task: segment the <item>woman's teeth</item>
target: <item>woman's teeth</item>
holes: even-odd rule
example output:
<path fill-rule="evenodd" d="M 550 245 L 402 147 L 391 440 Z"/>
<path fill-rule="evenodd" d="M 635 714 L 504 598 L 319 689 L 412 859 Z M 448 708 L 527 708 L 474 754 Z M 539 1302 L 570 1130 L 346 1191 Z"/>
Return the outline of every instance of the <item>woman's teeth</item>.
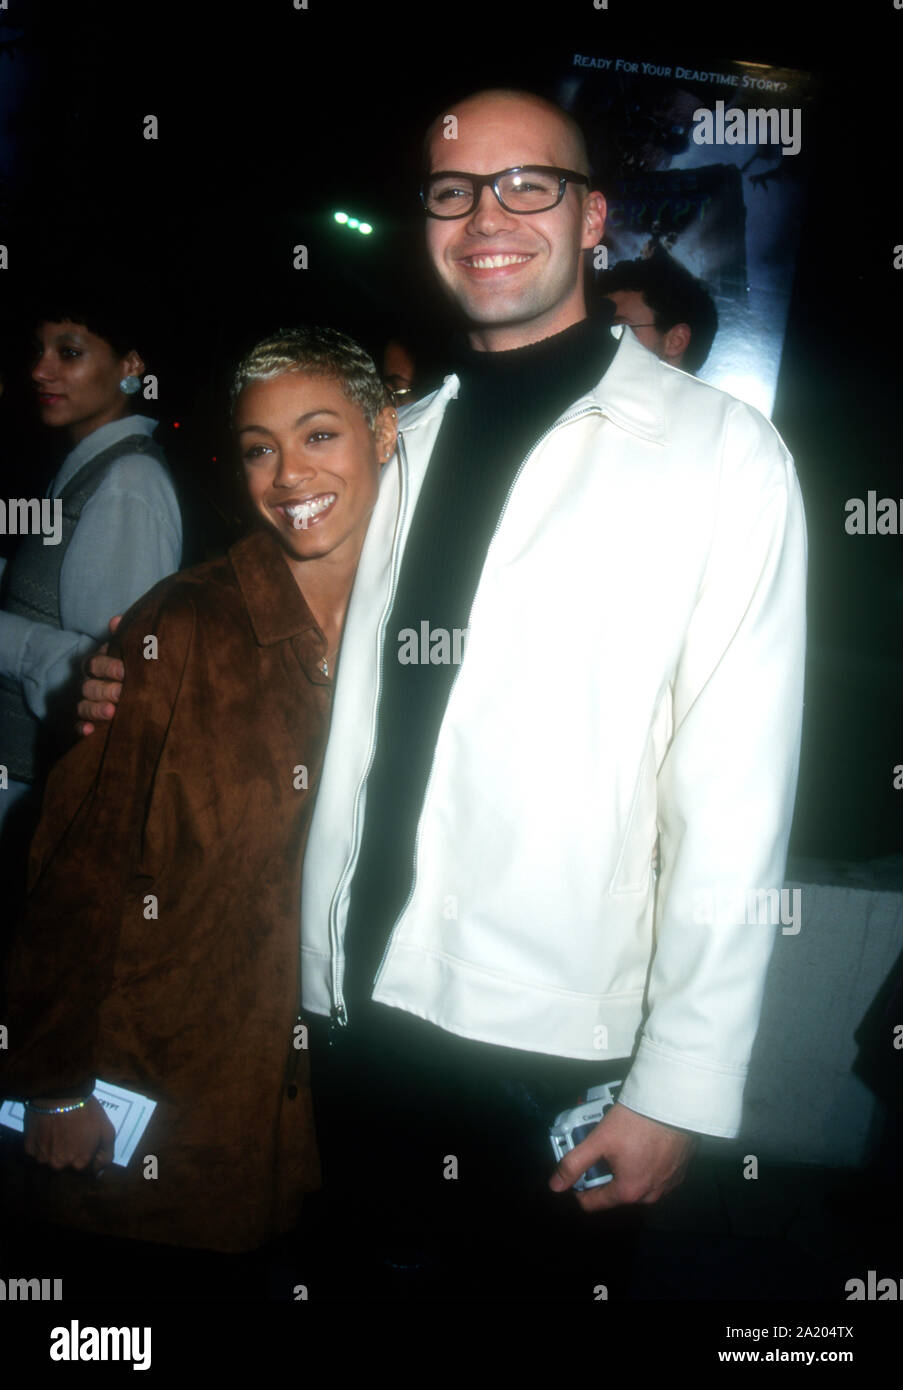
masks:
<path fill-rule="evenodd" d="M 315 517 L 327 509 L 336 499 L 336 494 L 325 494 L 297 505 L 285 506 L 283 510 L 295 529 L 303 529 Z"/>

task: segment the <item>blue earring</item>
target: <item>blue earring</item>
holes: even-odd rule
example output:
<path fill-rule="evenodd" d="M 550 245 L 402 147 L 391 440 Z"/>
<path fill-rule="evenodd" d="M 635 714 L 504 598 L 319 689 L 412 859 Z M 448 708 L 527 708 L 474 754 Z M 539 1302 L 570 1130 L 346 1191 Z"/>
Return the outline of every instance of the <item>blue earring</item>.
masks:
<path fill-rule="evenodd" d="M 119 389 L 125 394 L 130 396 L 136 394 L 141 388 L 141 381 L 139 377 L 130 375 L 122 379 L 119 384 Z"/>

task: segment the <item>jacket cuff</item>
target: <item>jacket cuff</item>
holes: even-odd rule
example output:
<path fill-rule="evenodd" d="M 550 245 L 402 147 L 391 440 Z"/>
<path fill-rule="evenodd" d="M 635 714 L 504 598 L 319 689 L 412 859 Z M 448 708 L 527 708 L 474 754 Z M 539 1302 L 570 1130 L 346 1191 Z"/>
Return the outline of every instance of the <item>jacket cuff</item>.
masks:
<path fill-rule="evenodd" d="M 13 1077 L 8 1080 L 0 1074 L 0 1100 L 18 1101 L 22 1103 L 26 1100 L 36 1101 L 43 1097 L 64 1100 L 73 1100 L 86 1099 L 92 1095 L 97 1084 L 96 1078 L 91 1077 L 80 1082 L 69 1077 L 65 1082 L 43 1075 L 32 1073 Z"/>
<path fill-rule="evenodd" d="M 93 1095 L 96 1084 L 96 1079 L 89 1079 L 79 1086 L 74 1084 L 52 1087 L 42 1092 L 43 1095 L 64 1100 L 73 1100 L 86 1099 Z M 34 1092 L 28 1099 L 38 1100 L 38 1094 Z"/>
<path fill-rule="evenodd" d="M 643 1038 L 640 1042 L 633 1064 L 618 1097 L 619 1103 L 654 1120 L 693 1132 L 727 1138 L 734 1138 L 739 1133 L 747 1069 L 718 1067 L 670 1050 Z"/>

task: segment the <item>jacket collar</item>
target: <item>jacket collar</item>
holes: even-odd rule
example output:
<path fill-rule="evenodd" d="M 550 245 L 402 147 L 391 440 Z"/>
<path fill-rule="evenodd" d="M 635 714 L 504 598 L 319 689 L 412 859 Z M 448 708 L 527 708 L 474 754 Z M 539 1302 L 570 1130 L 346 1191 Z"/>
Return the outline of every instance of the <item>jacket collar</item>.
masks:
<path fill-rule="evenodd" d="M 244 599 L 257 642 L 261 645 L 270 645 L 310 631 L 322 637 L 312 614 L 285 560 L 278 540 L 261 526 L 229 548 L 228 556 Z"/>
<path fill-rule="evenodd" d="M 631 433 L 657 443 L 667 444 L 667 426 L 664 402 L 664 373 L 676 369 L 665 365 L 649 350 L 642 345 L 631 330 L 624 328 L 618 349 L 609 367 L 596 387 L 581 399 L 581 404 L 593 402 L 617 425 Z"/>
<path fill-rule="evenodd" d="M 625 329 L 612 362 L 596 387 L 569 406 L 564 414 L 569 415 L 582 408 L 596 407 L 621 428 L 648 440 L 663 444 L 668 441 L 662 372 L 677 370 L 664 364 L 639 342 L 633 333 Z M 444 378 L 443 385 L 430 395 L 399 412 L 399 427 L 405 434 L 430 425 L 444 413 L 449 400 L 457 397 L 460 387 L 458 375 L 450 374 Z"/>

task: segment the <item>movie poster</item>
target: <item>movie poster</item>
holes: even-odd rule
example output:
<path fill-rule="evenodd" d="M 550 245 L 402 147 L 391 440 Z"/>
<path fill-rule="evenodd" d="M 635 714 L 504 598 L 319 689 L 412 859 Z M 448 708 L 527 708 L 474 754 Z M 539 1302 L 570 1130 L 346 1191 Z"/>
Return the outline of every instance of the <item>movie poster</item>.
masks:
<path fill-rule="evenodd" d="M 806 206 L 806 192 L 817 139 L 817 85 L 810 74 L 757 63 L 702 62 L 684 51 L 672 62 L 646 60 L 641 50 L 625 53 L 574 53 L 557 95 L 590 132 L 591 158 L 612 192 L 605 240 L 609 265 L 647 255 L 660 246 L 705 282 L 716 302 L 719 325 L 713 348 L 700 374 L 712 383 L 771 414 Z"/>

